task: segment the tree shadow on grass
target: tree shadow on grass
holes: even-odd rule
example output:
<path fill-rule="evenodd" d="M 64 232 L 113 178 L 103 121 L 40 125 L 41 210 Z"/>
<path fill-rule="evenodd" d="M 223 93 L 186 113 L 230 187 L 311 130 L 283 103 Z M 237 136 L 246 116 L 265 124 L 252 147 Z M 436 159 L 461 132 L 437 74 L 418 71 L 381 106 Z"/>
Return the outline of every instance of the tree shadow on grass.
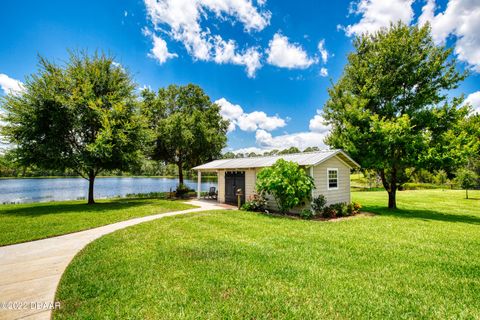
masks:
<path fill-rule="evenodd" d="M 412 209 L 408 210 L 400 209 L 390 209 L 380 206 L 366 206 L 362 209 L 365 211 L 374 213 L 385 216 L 390 216 L 399 218 L 412 219 L 417 219 L 427 221 L 438 221 L 451 222 L 466 223 L 471 224 L 480 225 L 480 217 L 472 214 L 450 214 L 436 211 L 426 210 L 416 210 Z"/>
<path fill-rule="evenodd" d="M 74 213 L 94 214 L 114 210 L 119 210 L 128 209 L 133 207 L 142 206 L 155 203 L 155 199 L 144 199 L 120 199 L 110 200 L 106 202 L 98 202 L 93 205 L 88 205 L 84 202 L 80 203 L 70 203 L 72 202 L 64 203 L 59 202 L 53 203 L 41 203 L 37 205 L 34 204 L 26 206 L 22 205 L 12 205 L 12 207 L 8 209 L 2 209 L 0 205 L 0 215 L 22 216 L 27 217 L 36 217 L 44 215 Z"/>

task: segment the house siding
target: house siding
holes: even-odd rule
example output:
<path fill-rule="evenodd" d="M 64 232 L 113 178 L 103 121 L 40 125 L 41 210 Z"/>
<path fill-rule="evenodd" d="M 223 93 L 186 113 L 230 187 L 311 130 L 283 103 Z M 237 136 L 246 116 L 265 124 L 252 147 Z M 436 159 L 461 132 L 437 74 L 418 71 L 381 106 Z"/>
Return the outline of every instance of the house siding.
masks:
<path fill-rule="evenodd" d="M 256 181 L 256 170 L 254 169 L 247 169 L 249 170 L 245 170 L 245 198 L 247 202 L 255 193 Z"/>
<path fill-rule="evenodd" d="M 327 201 L 327 205 L 343 202 L 347 203 L 351 202 L 350 195 L 350 168 L 336 157 L 332 157 L 313 168 L 313 174 L 316 188 L 313 192 L 313 197 L 317 197 L 318 195 L 323 194 Z M 329 167 L 331 169 L 338 169 L 338 189 L 332 190 L 328 190 L 328 180 L 327 176 Z"/>
<path fill-rule="evenodd" d="M 333 157 L 310 169 L 311 168 L 304 168 L 309 175 L 313 172 L 314 183 L 316 188 L 312 191 L 312 196 L 316 197 L 322 193 L 325 197 L 328 205 L 341 202 L 351 203 L 350 186 L 350 168 L 344 163 L 336 157 Z M 256 192 L 255 188 L 257 175 L 261 168 L 254 169 L 245 169 L 245 199 L 248 201 Z M 225 203 L 225 170 L 218 170 L 218 202 Z M 329 168 L 334 169 L 338 169 L 338 189 L 334 190 L 328 190 L 327 179 L 327 171 Z M 269 209 L 274 210 L 278 210 L 278 209 L 275 199 L 271 196 L 267 194 L 267 205 Z M 295 212 L 299 212 L 308 205 L 296 207 L 291 211 Z"/>

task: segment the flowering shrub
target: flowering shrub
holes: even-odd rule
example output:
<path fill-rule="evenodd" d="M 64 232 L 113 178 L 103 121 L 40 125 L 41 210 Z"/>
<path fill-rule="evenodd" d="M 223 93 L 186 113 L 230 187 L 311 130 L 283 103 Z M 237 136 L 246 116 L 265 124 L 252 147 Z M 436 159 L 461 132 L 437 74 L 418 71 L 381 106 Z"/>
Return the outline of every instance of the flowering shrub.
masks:
<path fill-rule="evenodd" d="M 267 202 L 266 198 L 263 195 L 259 194 L 255 194 L 251 196 L 250 196 L 246 202 L 242 205 L 241 209 L 247 211 L 256 211 L 263 212 L 266 210 Z"/>

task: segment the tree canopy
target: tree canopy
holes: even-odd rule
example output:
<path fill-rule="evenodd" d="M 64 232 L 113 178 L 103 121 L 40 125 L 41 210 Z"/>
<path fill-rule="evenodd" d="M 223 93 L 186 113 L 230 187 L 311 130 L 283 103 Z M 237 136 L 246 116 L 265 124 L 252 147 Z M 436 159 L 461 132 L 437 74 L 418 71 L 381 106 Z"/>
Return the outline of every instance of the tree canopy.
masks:
<path fill-rule="evenodd" d="M 124 169 L 138 161 L 142 155 L 142 146 L 145 140 L 144 124 L 136 102 L 135 85 L 127 71 L 114 62 L 113 57 L 97 53 L 91 56 L 86 53 L 70 52 L 69 60 L 63 66 L 39 57 L 39 72 L 28 77 L 21 93 L 8 95 L 0 102 L 6 113 L 4 117 L 6 124 L 1 131 L 13 145 L 16 161 L 26 166 L 33 165 L 47 169 L 72 169 L 79 175 L 89 180 L 88 204 L 94 203 L 93 189 L 95 177 L 103 170 Z"/>
<path fill-rule="evenodd" d="M 457 72 L 455 57 L 451 56 L 451 50 L 434 44 L 428 24 L 422 27 L 406 25 L 399 23 L 372 34 L 366 34 L 356 38 L 354 42 L 354 51 L 348 57 L 348 62 L 340 79 L 329 91 L 329 98 L 324 107 L 324 118 L 333 128 L 326 140 L 327 144 L 335 148 L 342 148 L 361 164 L 364 169 L 372 169 L 378 172 L 389 195 L 389 208 L 396 208 L 396 190 L 409 179 L 406 169 L 411 173 L 420 168 L 436 169 L 441 168 L 452 170 L 465 160 L 469 138 L 459 125 L 468 113 L 468 107 L 462 107 L 463 97 L 448 98 L 449 90 L 457 88 L 459 82 L 465 78 L 466 74 Z"/>
<path fill-rule="evenodd" d="M 221 151 L 226 145 L 226 134 L 229 123 L 220 116 L 220 106 L 213 103 L 200 87 L 192 84 L 184 86 L 171 85 L 166 88 L 159 89 L 157 94 L 147 89 L 142 92 L 143 101 L 142 106 L 142 112 L 145 116 L 149 126 L 155 137 L 151 152 L 152 159 L 177 164 L 179 173 L 179 183 L 183 185 L 183 170 L 220 157 Z"/>

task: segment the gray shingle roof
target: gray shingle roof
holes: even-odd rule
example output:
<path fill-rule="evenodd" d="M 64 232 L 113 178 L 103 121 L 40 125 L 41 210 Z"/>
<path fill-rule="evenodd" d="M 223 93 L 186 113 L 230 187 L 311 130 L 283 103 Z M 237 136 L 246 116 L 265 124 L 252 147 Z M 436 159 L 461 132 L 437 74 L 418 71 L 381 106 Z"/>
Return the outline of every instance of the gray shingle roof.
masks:
<path fill-rule="evenodd" d="M 302 166 L 314 166 L 334 156 L 337 156 L 352 168 L 359 168 L 360 166 L 344 152 L 341 150 L 322 150 L 322 151 L 271 156 L 254 157 L 215 160 L 193 168 L 194 170 L 207 171 L 212 171 L 222 169 L 236 169 L 259 168 L 272 166 L 278 159 L 282 159 L 295 162 Z"/>

